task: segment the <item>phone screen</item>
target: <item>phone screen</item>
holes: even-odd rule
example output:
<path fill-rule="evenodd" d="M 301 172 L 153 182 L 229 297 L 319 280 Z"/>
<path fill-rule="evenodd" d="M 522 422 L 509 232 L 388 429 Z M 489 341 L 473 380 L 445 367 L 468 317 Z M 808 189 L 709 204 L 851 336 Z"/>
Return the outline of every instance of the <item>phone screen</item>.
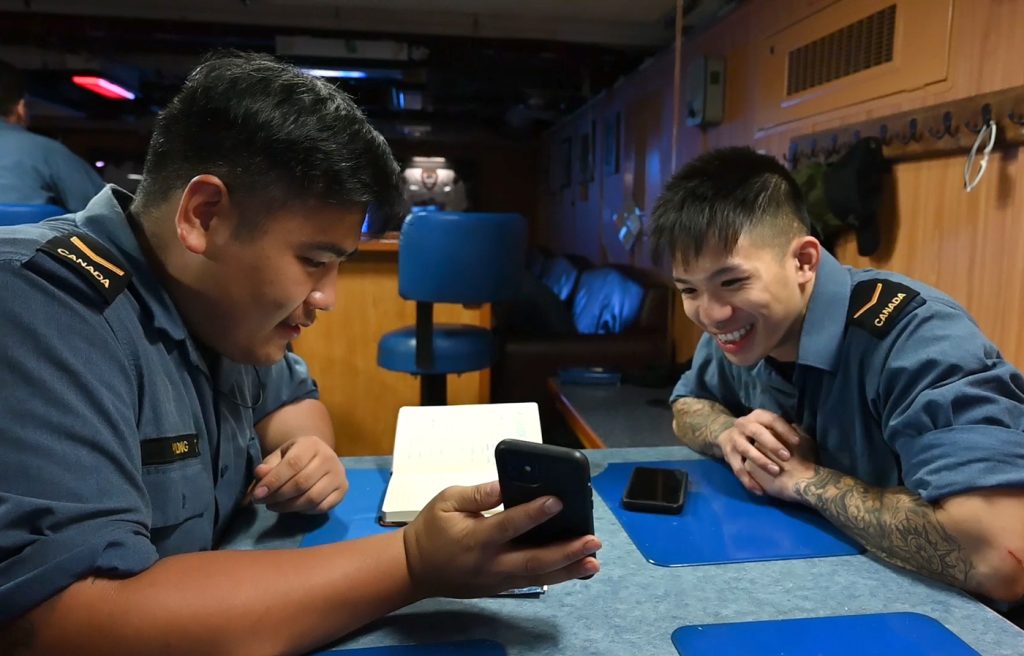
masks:
<path fill-rule="evenodd" d="M 637 510 L 661 512 L 681 512 L 687 479 L 687 474 L 683 470 L 639 466 L 634 469 L 622 502 L 625 507 Z"/>

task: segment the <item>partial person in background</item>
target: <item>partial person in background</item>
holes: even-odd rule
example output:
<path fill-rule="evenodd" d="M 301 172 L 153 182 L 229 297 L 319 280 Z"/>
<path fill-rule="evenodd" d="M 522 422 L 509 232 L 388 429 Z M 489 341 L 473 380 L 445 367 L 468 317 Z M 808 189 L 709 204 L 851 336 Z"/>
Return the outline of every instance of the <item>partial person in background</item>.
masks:
<path fill-rule="evenodd" d="M 73 212 L 82 210 L 91 198 L 104 187 L 103 181 L 93 168 L 58 141 L 27 131 L 28 118 L 24 77 L 18 69 L 8 63 L 0 61 L 0 204 L 15 204 L 56 205 Z"/>
<path fill-rule="evenodd" d="M 691 449 L 725 460 L 746 489 L 814 508 L 873 553 L 894 564 L 996 600 L 1013 603 L 1024 596 L 1024 378 L 987 339 L 967 312 L 950 297 L 916 280 L 892 272 L 844 267 L 809 234 L 805 203 L 796 181 L 777 160 L 744 147 L 712 151 L 693 160 L 671 178 L 651 213 L 653 248 L 673 257 L 673 276 L 688 317 L 703 331 L 690 370 L 681 377 L 671 397 L 676 435 Z"/>

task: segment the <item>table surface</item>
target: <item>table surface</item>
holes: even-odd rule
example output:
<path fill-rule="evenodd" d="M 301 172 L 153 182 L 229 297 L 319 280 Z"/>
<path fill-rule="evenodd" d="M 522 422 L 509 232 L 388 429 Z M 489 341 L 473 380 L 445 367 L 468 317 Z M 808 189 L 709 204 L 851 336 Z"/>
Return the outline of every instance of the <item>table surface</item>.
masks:
<path fill-rule="evenodd" d="M 584 423 L 583 432 L 591 431 L 607 448 L 674 446 L 679 444 L 671 429 L 672 415 L 668 402 L 672 387 L 652 388 L 626 384 L 614 385 L 586 385 L 563 383 L 551 378 L 549 388 L 571 407 L 560 407 L 563 413 L 568 412 L 576 415 Z M 593 443 L 584 435 L 579 435 L 580 429 L 571 419 L 570 423 L 584 444 Z"/>
<path fill-rule="evenodd" d="M 600 497 L 594 494 L 595 530 L 605 545 L 599 555 L 603 570 L 590 581 L 574 581 L 553 587 L 539 598 L 509 598 L 470 600 L 432 599 L 414 604 L 377 621 L 335 646 L 358 647 L 490 638 L 503 643 L 510 655 L 561 654 L 570 655 L 677 654 L 671 642 L 672 631 L 682 625 L 902 611 L 922 613 L 937 619 L 983 655 L 1024 655 L 1024 632 L 987 607 L 956 589 L 895 568 L 866 555 L 812 559 L 670 568 L 647 564 Z M 309 518 L 280 517 L 260 506 L 244 510 L 224 541 L 223 548 L 238 549 L 295 547 L 309 526 Z M 594 475 L 608 462 L 692 459 L 701 457 L 682 447 L 588 450 Z M 389 467 L 388 457 L 344 459 L 349 468 Z"/>

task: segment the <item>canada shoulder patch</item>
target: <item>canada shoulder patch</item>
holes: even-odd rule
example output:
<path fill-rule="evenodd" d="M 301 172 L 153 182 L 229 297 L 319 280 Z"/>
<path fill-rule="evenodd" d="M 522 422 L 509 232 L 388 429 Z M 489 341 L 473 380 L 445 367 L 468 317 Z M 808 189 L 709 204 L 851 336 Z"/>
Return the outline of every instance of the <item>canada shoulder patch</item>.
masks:
<path fill-rule="evenodd" d="M 72 234 L 54 236 L 37 249 L 50 255 L 63 265 L 82 276 L 92 284 L 104 297 L 109 305 L 126 288 L 131 279 L 131 274 L 118 263 L 104 246 L 95 239 L 84 234 Z"/>
<path fill-rule="evenodd" d="M 911 303 L 920 293 L 908 286 L 897 281 L 885 279 L 871 279 L 858 282 L 852 290 L 847 320 L 847 325 L 856 325 L 877 338 L 882 338 L 890 332 L 897 322 L 897 318 L 908 309 Z"/>

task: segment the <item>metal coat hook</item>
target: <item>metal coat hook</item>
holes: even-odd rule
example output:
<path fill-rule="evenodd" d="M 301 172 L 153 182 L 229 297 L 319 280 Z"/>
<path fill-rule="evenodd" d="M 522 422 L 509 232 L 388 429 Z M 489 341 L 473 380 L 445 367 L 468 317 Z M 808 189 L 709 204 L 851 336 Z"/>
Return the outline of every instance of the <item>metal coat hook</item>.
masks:
<path fill-rule="evenodd" d="M 947 110 L 942 115 L 942 129 L 937 129 L 933 127 L 929 127 L 927 131 L 930 136 L 936 140 L 940 140 L 946 137 L 955 137 L 955 131 L 953 125 L 953 116 L 952 112 Z"/>
<path fill-rule="evenodd" d="M 979 183 L 986 170 L 989 156 L 995 144 L 997 133 L 996 123 L 990 119 L 982 126 L 965 162 L 964 173 L 964 183 L 965 189 L 968 193 Z M 974 163 L 979 149 L 985 140 L 988 140 L 982 151 L 977 173 L 972 177 L 971 173 L 974 167 Z"/>
<path fill-rule="evenodd" d="M 918 129 L 918 120 L 915 118 L 911 118 L 908 124 L 908 131 L 906 135 L 901 135 L 898 139 L 899 142 L 904 145 L 908 145 L 919 140 Z"/>
<path fill-rule="evenodd" d="M 981 133 L 988 124 L 992 122 L 992 106 L 986 102 L 981 109 L 982 120 L 980 124 L 976 124 L 972 122 L 968 122 L 964 124 L 964 127 L 970 131 L 976 133 Z"/>

